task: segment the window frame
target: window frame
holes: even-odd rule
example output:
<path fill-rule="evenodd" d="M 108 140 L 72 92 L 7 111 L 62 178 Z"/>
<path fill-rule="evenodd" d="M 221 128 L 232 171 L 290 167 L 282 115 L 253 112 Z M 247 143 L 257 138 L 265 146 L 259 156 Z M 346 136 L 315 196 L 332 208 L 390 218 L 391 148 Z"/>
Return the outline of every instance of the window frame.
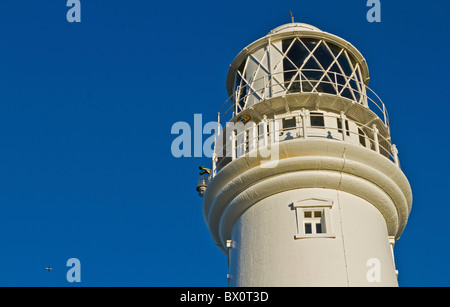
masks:
<path fill-rule="evenodd" d="M 307 234 L 322 234 L 327 232 L 326 229 L 326 225 L 325 220 L 324 211 L 321 207 L 320 209 L 316 209 L 310 210 L 304 209 L 303 212 L 304 213 L 303 220 L 304 233 Z M 310 225 L 311 228 L 309 233 L 306 230 L 306 225 Z M 318 232 L 318 225 L 320 225 L 320 232 Z M 316 216 L 317 213 L 321 213 L 319 217 Z M 311 214 L 309 215 L 311 216 L 306 217 L 307 213 Z"/>
<path fill-rule="evenodd" d="M 331 210 L 333 206 L 333 201 L 328 199 L 307 199 L 292 203 L 293 210 L 295 211 L 297 231 L 295 238 L 297 240 L 301 239 L 324 238 L 337 238 L 332 229 Z M 322 228 L 322 233 L 316 233 L 316 229 L 312 229 L 312 233 L 306 233 L 305 228 L 305 224 L 313 220 L 317 220 L 313 215 L 311 219 L 309 218 L 305 218 L 305 212 L 310 212 L 308 211 L 314 212 L 321 211 L 321 220 L 320 224 Z M 310 226 L 313 228 L 317 227 L 315 222 L 314 226 Z"/>
<path fill-rule="evenodd" d="M 321 129 L 325 129 L 325 117 L 324 113 L 320 112 L 314 112 L 314 111 L 309 113 L 310 127 L 312 128 Z M 313 118 L 320 118 L 319 122 L 320 120 L 321 125 L 318 125 L 315 119 L 313 122 Z"/>
<path fill-rule="evenodd" d="M 338 133 L 339 133 L 343 134 L 342 121 L 342 119 L 340 118 L 336 118 L 337 120 Z M 350 136 L 350 133 L 349 122 L 346 118 L 345 120 L 345 124 L 346 134 L 348 136 Z"/>

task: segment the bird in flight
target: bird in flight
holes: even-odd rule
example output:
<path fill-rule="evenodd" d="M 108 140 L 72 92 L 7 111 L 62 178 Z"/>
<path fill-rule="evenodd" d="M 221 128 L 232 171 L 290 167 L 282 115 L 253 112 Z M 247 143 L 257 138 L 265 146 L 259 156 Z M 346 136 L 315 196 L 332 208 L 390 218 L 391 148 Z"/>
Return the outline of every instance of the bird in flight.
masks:
<path fill-rule="evenodd" d="M 50 266 L 44 269 L 47 270 L 49 273 L 52 269 Z"/>

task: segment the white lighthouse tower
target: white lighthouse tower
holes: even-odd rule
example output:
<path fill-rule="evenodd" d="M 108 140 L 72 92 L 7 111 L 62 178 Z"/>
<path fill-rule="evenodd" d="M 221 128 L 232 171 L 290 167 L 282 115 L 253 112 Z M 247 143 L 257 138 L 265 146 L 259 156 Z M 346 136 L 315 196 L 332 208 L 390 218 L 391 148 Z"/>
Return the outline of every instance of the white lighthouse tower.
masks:
<path fill-rule="evenodd" d="M 219 114 L 221 128 L 217 132 L 212 167 L 203 171 L 198 190 L 203 199 L 203 215 L 215 243 L 229 258 L 229 285 L 241 287 L 268 286 L 398 286 L 393 250 L 406 225 L 412 204 L 412 192 L 408 181 L 401 169 L 396 146 L 392 144 L 386 108 L 380 98 L 368 88 L 369 74 L 367 63 L 359 51 L 346 40 L 309 25 L 295 22 L 278 27 L 242 50 L 232 63 L 227 78 L 227 88 L 230 99 L 222 108 Z"/>

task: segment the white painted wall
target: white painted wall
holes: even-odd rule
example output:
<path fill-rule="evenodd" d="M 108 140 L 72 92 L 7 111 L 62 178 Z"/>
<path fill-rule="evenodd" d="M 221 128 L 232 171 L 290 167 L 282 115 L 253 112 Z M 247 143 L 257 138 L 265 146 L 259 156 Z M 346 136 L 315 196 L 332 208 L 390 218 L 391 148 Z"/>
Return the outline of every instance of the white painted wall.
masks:
<path fill-rule="evenodd" d="M 230 286 L 236 286 L 353 286 L 398 286 L 391 249 L 389 242 L 385 219 L 375 207 L 363 199 L 345 192 L 326 189 L 300 189 L 280 193 L 261 200 L 244 212 L 236 222 L 232 232 L 232 246 L 229 250 L 230 268 Z M 331 230 L 335 237 L 327 238 L 296 239 L 297 229 L 297 218 L 292 203 L 313 197 L 332 200 L 333 205 L 330 210 Z M 380 282 L 370 283 L 367 278 L 367 274 L 371 268 L 366 265 L 369 260 L 374 258 L 380 260 Z"/>

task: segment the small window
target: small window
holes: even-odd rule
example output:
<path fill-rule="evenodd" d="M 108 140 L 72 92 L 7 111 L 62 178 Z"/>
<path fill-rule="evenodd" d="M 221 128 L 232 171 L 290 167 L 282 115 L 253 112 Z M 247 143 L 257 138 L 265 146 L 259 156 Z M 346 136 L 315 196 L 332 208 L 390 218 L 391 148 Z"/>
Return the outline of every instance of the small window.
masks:
<path fill-rule="evenodd" d="M 358 127 L 359 140 L 360 144 L 365 147 L 366 147 L 366 140 L 364 132 L 359 128 Z"/>
<path fill-rule="evenodd" d="M 342 126 L 342 120 L 339 118 L 337 118 L 337 122 L 338 130 L 339 133 L 343 133 Z M 346 135 L 349 136 L 350 136 L 349 124 L 348 120 L 345 120 Z"/>
<path fill-rule="evenodd" d="M 305 223 L 305 234 L 312 234 L 312 224 L 310 223 Z"/>
<path fill-rule="evenodd" d="M 295 214 L 297 221 L 297 234 L 295 235 L 295 239 L 331 238 L 335 238 L 335 234 L 332 232 L 331 217 L 331 211 L 333 204 L 333 200 L 317 199 L 307 199 L 293 203 L 293 210 L 295 210 Z"/>
<path fill-rule="evenodd" d="M 324 233 L 324 222 L 325 222 L 323 217 L 322 210 L 319 211 L 317 210 L 312 211 L 306 210 L 304 212 L 304 218 L 303 220 L 304 224 L 305 234 L 320 234 Z"/>
<path fill-rule="evenodd" d="M 310 115 L 311 127 L 325 127 L 324 121 L 324 117 L 322 113 L 311 112 Z"/>
<path fill-rule="evenodd" d="M 316 234 L 322 234 L 322 224 L 316 224 Z"/>
<path fill-rule="evenodd" d="M 289 130 L 295 129 L 296 127 L 296 118 L 294 117 L 290 117 L 292 118 L 284 118 L 282 121 L 283 129 L 284 131 Z"/>

